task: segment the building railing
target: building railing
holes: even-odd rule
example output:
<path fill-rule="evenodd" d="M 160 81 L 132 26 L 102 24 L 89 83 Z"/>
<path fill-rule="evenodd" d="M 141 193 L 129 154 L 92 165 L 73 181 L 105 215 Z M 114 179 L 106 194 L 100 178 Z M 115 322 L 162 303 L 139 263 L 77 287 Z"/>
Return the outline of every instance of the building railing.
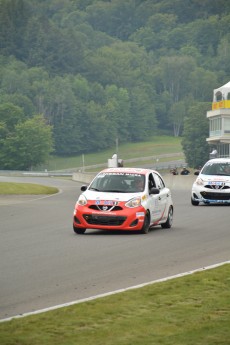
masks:
<path fill-rule="evenodd" d="M 217 102 L 213 102 L 212 105 L 212 110 L 214 110 L 226 108 L 230 108 L 230 100 L 224 100 Z"/>

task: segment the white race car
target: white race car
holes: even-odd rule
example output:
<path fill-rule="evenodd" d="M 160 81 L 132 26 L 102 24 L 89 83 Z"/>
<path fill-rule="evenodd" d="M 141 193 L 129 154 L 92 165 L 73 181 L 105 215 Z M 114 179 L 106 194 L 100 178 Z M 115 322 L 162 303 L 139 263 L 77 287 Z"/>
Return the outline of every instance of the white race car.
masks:
<path fill-rule="evenodd" d="M 81 186 L 82 193 L 79 197 L 76 203 L 73 216 L 73 229 L 76 234 L 83 234 L 88 229 L 113 230 L 140 231 L 146 234 L 151 226 L 159 225 L 163 228 L 171 228 L 173 219 L 173 204 L 170 190 L 166 187 L 162 176 L 157 172 L 151 169 L 131 168 L 109 168 L 100 172 L 93 180 L 89 186 Z"/>
<path fill-rule="evenodd" d="M 193 184 L 191 194 L 191 201 L 192 205 L 196 206 L 201 203 L 210 204 L 230 204 L 230 158 L 217 158 L 207 161 L 201 170 L 197 178 Z"/>

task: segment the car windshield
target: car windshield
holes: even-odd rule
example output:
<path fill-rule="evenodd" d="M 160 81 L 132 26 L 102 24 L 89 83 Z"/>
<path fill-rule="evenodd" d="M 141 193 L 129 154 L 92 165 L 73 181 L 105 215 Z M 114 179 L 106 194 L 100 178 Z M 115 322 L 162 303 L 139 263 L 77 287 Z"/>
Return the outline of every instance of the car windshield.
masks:
<path fill-rule="evenodd" d="M 227 162 L 225 163 L 210 162 L 210 163 L 204 166 L 201 172 L 202 174 L 207 175 L 211 175 L 226 176 L 230 176 L 230 163 Z"/>
<path fill-rule="evenodd" d="M 108 192 L 129 193 L 141 192 L 144 190 L 145 182 L 145 176 L 140 174 L 128 173 L 114 173 L 107 172 L 109 173 L 102 173 L 97 176 L 92 183 L 89 188 L 89 190 L 94 190 L 100 192 Z"/>

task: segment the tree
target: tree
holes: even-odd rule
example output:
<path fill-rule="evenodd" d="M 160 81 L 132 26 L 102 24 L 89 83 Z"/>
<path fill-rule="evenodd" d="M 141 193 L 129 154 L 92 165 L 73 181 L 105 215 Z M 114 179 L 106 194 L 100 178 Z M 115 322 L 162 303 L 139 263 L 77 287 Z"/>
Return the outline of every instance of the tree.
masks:
<path fill-rule="evenodd" d="M 209 123 L 206 117 L 206 113 L 211 107 L 210 103 L 203 102 L 199 102 L 194 104 L 188 109 L 188 113 L 185 119 L 184 124 L 184 128 L 182 142 L 182 146 L 186 159 L 186 161 L 190 167 L 195 168 L 204 164 L 209 158 L 209 146 L 206 140 L 209 134 Z"/>
<path fill-rule="evenodd" d="M 138 22 L 138 18 L 135 14 L 139 4 L 140 0 L 125 0 L 127 1 L 119 0 L 113 1 L 106 1 L 104 2 L 100 1 L 96 1 L 91 5 L 86 8 L 86 12 L 88 16 L 88 20 L 95 30 L 104 31 L 111 35 L 123 40 L 127 39 L 132 32 L 136 30 L 136 23 Z"/>
<path fill-rule="evenodd" d="M 217 16 L 211 16 L 207 19 L 200 19 L 192 23 L 192 27 L 191 27 L 193 35 L 193 43 L 194 41 L 197 47 L 198 47 L 202 54 L 207 55 L 205 54 L 210 55 L 210 50 L 208 49 L 212 48 L 212 52 L 216 52 L 216 51 L 218 45 L 218 41 L 220 37 L 220 33 L 221 29 L 219 25 L 219 17 Z"/>
<path fill-rule="evenodd" d="M 132 141 L 143 141 L 150 136 L 154 135 L 156 132 L 157 124 L 154 105 L 151 101 L 148 93 L 144 87 L 137 87 L 132 89 L 130 97 L 131 103 L 131 107 L 130 112 L 131 116 L 130 123 L 130 136 Z"/>
<path fill-rule="evenodd" d="M 181 102 L 174 103 L 171 108 L 170 111 L 170 122 L 172 122 L 173 128 L 173 132 L 175 137 L 177 137 L 181 134 L 181 130 L 183 125 L 183 121 L 186 113 L 186 103 L 183 101 L 179 101 Z"/>
<path fill-rule="evenodd" d="M 124 87 L 126 88 L 131 87 L 143 78 L 144 65 L 148 65 L 148 56 L 143 48 L 138 46 L 136 43 L 128 42 L 129 43 L 117 42 L 115 43 L 98 49 L 91 55 L 87 57 L 85 66 L 87 69 L 87 78 L 93 82 L 98 82 L 104 86 L 114 84 L 119 87 Z"/>
<path fill-rule="evenodd" d="M 74 93 L 72 89 L 75 80 L 71 81 L 69 77 L 54 77 L 52 80 L 37 84 L 37 96 L 36 94 L 38 108 L 44 115 L 48 122 L 53 128 L 53 134 L 55 143 L 54 146 L 56 155 L 57 154 L 61 155 L 68 154 L 66 155 L 75 154 L 82 151 L 82 138 L 84 137 L 84 133 L 87 129 L 88 123 L 85 129 L 81 128 L 81 118 L 83 113 L 84 103 Z"/>
<path fill-rule="evenodd" d="M 215 89 L 218 84 L 217 79 L 217 77 L 215 73 L 204 69 L 205 68 L 198 67 L 191 73 L 190 78 L 190 87 L 194 98 L 198 101 L 204 102 L 208 101 L 212 99 L 212 95 L 213 89 Z"/>
<path fill-rule="evenodd" d="M 22 122 L 25 120 L 25 116 L 21 108 L 11 103 L 4 103 L 0 105 L 0 124 L 1 122 L 3 127 L 4 126 L 6 133 L 11 133 L 13 130 L 14 132 L 15 127 L 18 123 Z"/>
<path fill-rule="evenodd" d="M 55 154 L 62 156 L 67 155 L 75 155 L 83 152 L 85 145 L 85 134 L 88 129 L 89 123 L 86 124 L 85 128 L 83 128 L 82 123 L 82 119 L 84 112 L 85 104 L 78 100 L 75 104 L 72 104 L 72 109 L 69 109 L 69 112 L 65 110 L 63 114 L 57 114 L 57 118 L 54 118 L 53 127 L 53 133 L 55 144 L 54 149 L 55 147 Z"/>
<path fill-rule="evenodd" d="M 22 94 L 28 92 L 29 86 L 27 71 L 27 65 L 14 58 L 10 58 L 8 64 L 2 69 L 1 82 L 1 87 L 4 91 L 4 93 L 12 94 L 15 93 L 20 93 Z"/>
<path fill-rule="evenodd" d="M 220 40 L 218 48 L 217 58 L 216 70 L 225 72 L 224 73 L 224 74 L 229 75 L 230 73 L 230 64 L 229 60 L 230 52 L 230 33 L 229 33 L 226 35 Z M 228 15 L 230 21 L 230 14 L 229 16 Z"/>
<path fill-rule="evenodd" d="M 90 103 L 85 104 L 85 108 L 81 118 L 81 127 L 84 132 L 83 143 L 82 148 L 82 152 L 94 152 L 103 149 L 109 148 L 113 144 L 116 137 L 116 129 L 111 125 L 111 121 L 106 111 L 106 107 L 93 101 L 88 102 Z"/>
<path fill-rule="evenodd" d="M 0 0 L 0 104 L 6 109 L 0 108 L 0 133 L 0 153 L 4 141 L 14 131 L 16 126 L 37 114 L 42 114 L 53 130 L 55 155 L 70 155 L 97 150 L 114 145 L 115 137 L 119 142 L 144 140 L 151 134 L 160 132 L 169 134 L 180 135 L 183 128 L 183 117 L 188 114 L 187 107 L 195 100 L 201 102 L 211 101 L 213 89 L 227 82 L 230 71 L 230 1 L 224 0 L 134 0 Z M 18 111 L 22 113 L 22 117 L 17 118 Z"/>
<path fill-rule="evenodd" d="M 118 88 L 114 85 L 112 85 L 107 87 L 105 91 L 106 95 L 106 103 L 105 108 L 108 119 L 115 130 L 116 136 L 114 139 L 118 138 L 120 142 L 128 141 L 130 138 L 129 128 L 131 115 L 130 114 L 130 102 L 129 95 L 127 90 L 122 88 Z"/>
<path fill-rule="evenodd" d="M 23 42 L 23 38 L 25 34 L 27 26 L 27 22 L 29 17 L 29 9 L 25 0 L 0 0 L 0 34 L 1 50 L 4 55 L 13 55 L 18 58 L 22 58 L 24 50 Z"/>
<path fill-rule="evenodd" d="M 186 56 L 171 56 L 169 57 L 163 57 L 159 64 L 161 71 L 161 75 L 162 83 L 164 86 L 164 90 L 167 90 L 169 93 L 173 102 L 177 102 L 181 100 L 185 96 L 187 95 L 189 88 L 189 75 L 195 67 L 195 62 L 193 58 Z"/>
<path fill-rule="evenodd" d="M 15 94 L 4 94 L 2 95 L 2 99 L 3 103 L 11 103 L 21 108 L 26 117 L 30 117 L 34 112 L 34 107 L 32 101 L 26 96 L 22 94 L 18 93 L 13 93 Z"/>
<path fill-rule="evenodd" d="M 0 158 L 0 164 L 3 169 L 18 170 L 27 170 L 32 168 L 43 163 L 48 159 L 49 155 L 52 151 L 53 142 L 52 139 L 52 130 L 51 126 L 46 125 L 44 117 L 40 115 L 37 115 L 32 118 L 20 123 L 15 126 L 15 130 L 10 133 L 2 143 Z"/>

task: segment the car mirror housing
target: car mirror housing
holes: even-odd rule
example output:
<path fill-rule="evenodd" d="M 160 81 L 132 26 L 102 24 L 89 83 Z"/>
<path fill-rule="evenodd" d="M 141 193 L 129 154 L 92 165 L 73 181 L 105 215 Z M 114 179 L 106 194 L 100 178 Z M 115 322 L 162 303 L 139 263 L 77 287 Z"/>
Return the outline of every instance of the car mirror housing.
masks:
<path fill-rule="evenodd" d="M 148 194 L 152 194 L 155 195 L 160 193 L 160 190 L 157 188 L 154 187 L 150 189 L 150 193 Z"/>
<path fill-rule="evenodd" d="M 87 190 L 88 186 L 86 185 L 82 185 L 81 187 L 81 191 L 83 191 L 83 192 Z"/>

